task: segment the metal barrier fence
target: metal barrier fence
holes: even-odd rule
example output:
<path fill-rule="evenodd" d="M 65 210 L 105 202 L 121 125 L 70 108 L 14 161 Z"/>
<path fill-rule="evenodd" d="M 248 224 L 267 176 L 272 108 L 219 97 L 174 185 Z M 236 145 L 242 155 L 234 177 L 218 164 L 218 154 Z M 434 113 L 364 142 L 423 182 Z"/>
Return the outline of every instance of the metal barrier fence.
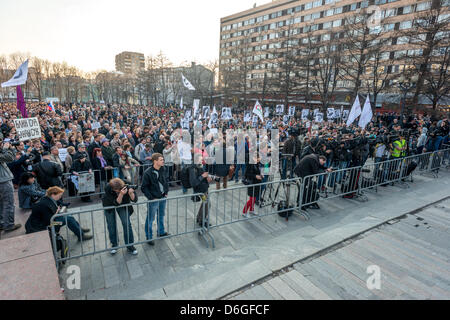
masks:
<path fill-rule="evenodd" d="M 146 226 L 148 212 L 160 209 L 165 215 L 156 215 L 155 224 L 152 228 L 153 239 L 164 239 L 198 232 L 208 245 L 214 246 L 214 238 L 209 231 L 222 226 L 278 214 L 287 218 L 290 214 L 296 213 L 309 218 L 306 208 L 318 202 L 321 198 L 352 197 L 360 195 L 366 190 L 375 190 L 378 186 L 403 181 L 412 176 L 414 165 L 421 173 L 435 171 L 445 166 L 445 160 L 449 158 L 450 149 L 369 164 L 363 166 L 337 170 L 295 179 L 267 181 L 256 185 L 245 185 L 219 190 L 211 190 L 208 195 L 198 194 L 190 194 L 158 200 L 144 201 L 124 206 L 93 209 L 54 215 L 51 220 L 50 230 L 54 253 L 57 264 L 67 260 L 100 253 L 129 246 L 148 243 L 152 237 L 146 235 L 151 231 Z M 68 255 L 58 257 L 57 237 L 61 224 L 66 225 L 64 236 L 68 244 Z M 95 238 L 87 242 L 76 241 L 82 235 L 78 225 L 90 227 Z M 121 208 L 134 207 L 134 214 L 127 219 L 120 215 Z M 157 223 L 162 223 L 168 235 L 158 236 Z M 117 228 L 117 212 L 123 228 Z M 245 207 L 248 215 L 243 215 Z M 117 241 L 113 237 L 117 234 Z M 136 233 L 137 239 L 133 238 Z"/>
<path fill-rule="evenodd" d="M 296 198 L 301 185 L 302 178 L 270 181 L 254 185 L 245 185 L 219 190 L 214 190 L 209 192 L 208 199 L 211 205 L 209 217 L 210 225 L 208 229 L 211 229 L 238 222 L 245 220 L 250 220 L 276 214 L 284 215 L 288 218 L 289 214 L 300 208 L 295 205 L 290 206 L 291 200 Z M 257 208 L 261 209 L 256 212 Z"/>
<path fill-rule="evenodd" d="M 195 202 L 190 199 L 203 194 L 191 194 L 157 200 L 145 201 L 114 207 L 100 208 L 54 215 L 51 219 L 50 230 L 53 249 L 57 264 L 72 259 L 136 245 L 143 244 L 156 240 L 198 232 L 203 238 L 208 246 L 207 236 L 204 225 L 197 223 L 197 218 L 205 219 L 206 213 L 201 202 Z M 63 254 L 59 258 L 57 239 L 59 234 L 67 241 L 67 254 Z M 82 229 L 88 228 L 92 233 L 93 239 L 86 242 L 78 240 L 84 235 Z M 159 224 L 163 225 L 164 230 L 159 229 Z M 61 232 L 61 226 L 68 226 Z M 131 206 L 134 212 L 129 214 Z M 118 227 L 120 223 L 122 227 Z M 168 235 L 161 234 L 168 233 Z"/>

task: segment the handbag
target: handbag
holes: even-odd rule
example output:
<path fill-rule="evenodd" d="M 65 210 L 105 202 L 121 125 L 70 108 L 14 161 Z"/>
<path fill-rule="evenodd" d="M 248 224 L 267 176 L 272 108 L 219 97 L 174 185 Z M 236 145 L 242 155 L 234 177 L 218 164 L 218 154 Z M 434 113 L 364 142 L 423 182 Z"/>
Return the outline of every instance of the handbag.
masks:
<path fill-rule="evenodd" d="M 247 178 L 244 178 L 242 181 L 243 184 L 246 185 L 251 185 L 252 183 L 252 181 Z"/>
<path fill-rule="evenodd" d="M 229 171 L 228 175 L 228 179 L 232 180 L 231 179 L 233 178 L 236 168 L 234 165 L 232 167 L 231 165 Z"/>

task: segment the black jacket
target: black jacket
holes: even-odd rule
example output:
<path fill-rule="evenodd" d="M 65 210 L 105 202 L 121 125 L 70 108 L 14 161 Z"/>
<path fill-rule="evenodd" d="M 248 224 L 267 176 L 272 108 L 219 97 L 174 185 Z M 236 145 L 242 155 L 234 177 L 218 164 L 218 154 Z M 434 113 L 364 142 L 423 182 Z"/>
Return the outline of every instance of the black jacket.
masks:
<path fill-rule="evenodd" d="M 70 170 L 71 173 L 75 172 L 79 173 L 88 171 L 93 168 L 89 160 L 86 159 L 84 163 L 81 163 L 80 159 L 78 159 L 74 161 Z"/>
<path fill-rule="evenodd" d="M 285 155 L 286 154 L 292 154 L 295 156 L 293 157 L 300 156 L 301 152 L 301 147 L 302 147 L 301 143 L 296 136 L 294 139 L 289 139 L 285 142 L 283 151 Z"/>
<path fill-rule="evenodd" d="M 315 154 L 312 154 L 305 156 L 294 170 L 294 171 L 297 176 L 302 178 L 322 172 L 325 167 L 321 166 L 319 160 L 319 155 Z"/>
<path fill-rule="evenodd" d="M 115 191 L 114 192 L 109 184 L 105 186 L 105 192 L 103 196 L 102 197 L 102 201 L 103 207 L 115 207 L 124 205 L 129 204 L 132 202 L 136 203 L 138 200 L 138 196 L 136 192 L 135 193 L 135 199 L 131 201 L 130 195 L 129 197 L 128 193 L 123 196 L 121 204 L 117 203 L 117 199 L 118 195 Z M 132 205 L 126 207 L 128 211 L 129 214 L 133 214 L 134 210 Z"/>
<path fill-rule="evenodd" d="M 26 232 L 30 233 L 43 231 L 48 229 L 47 228 L 50 224 L 50 219 L 56 212 L 58 208 L 56 204 L 53 200 L 46 196 L 44 196 L 41 200 L 32 206 L 32 212 L 26 223 Z"/>
<path fill-rule="evenodd" d="M 142 191 L 148 200 L 161 199 L 168 194 L 169 189 L 167 176 L 163 167 L 159 170 L 157 170 L 152 166 L 144 172 L 142 185 L 141 188 Z M 161 183 L 163 187 L 163 193 L 161 191 L 159 183 Z"/>
<path fill-rule="evenodd" d="M 250 181 L 251 185 L 257 185 L 255 186 L 250 186 L 247 188 L 249 197 L 259 197 L 261 186 L 256 184 L 258 184 L 262 183 L 262 180 L 258 180 L 256 177 L 257 175 L 261 175 L 258 164 L 247 164 L 246 167 L 245 174 L 245 178 L 249 181 Z"/>
<path fill-rule="evenodd" d="M 63 187 L 61 177 L 63 174 L 61 167 L 56 163 L 46 159 L 43 161 L 33 166 L 33 171 L 36 175 L 38 183 L 43 189 L 47 189 L 53 186 Z"/>
<path fill-rule="evenodd" d="M 189 177 L 190 183 L 193 188 L 194 193 L 203 193 L 203 194 L 207 193 L 209 188 L 209 184 L 207 180 L 207 178 L 202 177 L 202 175 L 205 171 L 204 170 L 201 166 L 195 165 L 191 165 L 189 168 Z"/>

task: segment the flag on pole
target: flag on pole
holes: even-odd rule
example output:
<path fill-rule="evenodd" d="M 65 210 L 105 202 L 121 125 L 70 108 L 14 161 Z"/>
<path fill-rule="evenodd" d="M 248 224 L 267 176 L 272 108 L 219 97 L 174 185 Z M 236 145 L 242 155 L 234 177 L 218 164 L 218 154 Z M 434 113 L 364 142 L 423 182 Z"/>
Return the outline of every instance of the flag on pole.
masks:
<path fill-rule="evenodd" d="M 12 78 L 8 81 L 1 84 L 2 88 L 6 87 L 19 86 L 25 84 L 27 80 L 28 72 L 28 60 L 26 60 L 17 70 Z"/>
<path fill-rule="evenodd" d="M 194 91 L 196 90 L 194 86 L 190 83 L 188 79 L 187 80 L 183 74 L 182 75 L 182 81 L 184 86 L 188 89 Z"/>
<path fill-rule="evenodd" d="M 358 95 L 357 95 L 354 103 L 349 115 L 346 125 L 349 126 L 361 115 L 361 108 L 359 99 Z"/>
<path fill-rule="evenodd" d="M 260 101 L 256 101 L 253 111 L 253 113 L 259 117 L 262 123 L 264 120 L 264 119 L 262 107 L 259 102 Z"/>
<path fill-rule="evenodd" d="M 55 112 L 55 109 L 51 101 L 50 103 L 49 101 L 48 106 L 48 110 L 52 112 Z"/>
<path fill-rule="evenodd" d="M 372 119 L 373 115 L 371 106 L 370 101 L 369 95 L 367 95 L 366 101 L 363 108 L 359 122 L 359 126 L 364 129 L 367 125 Z"/>
<path fill-rule="evenodd" d="M 17 108 L 21 113 L 23 118 L 28 118 L 28 116 L 26 106 L 21 88 L 22 87 L 18 86 L 16 87 L 17 97 Z"/>
<path fill-rule="evenodd" d="M 180 108 L 183 109 L 183 97 L 181 97 L 180 104 Z"/>

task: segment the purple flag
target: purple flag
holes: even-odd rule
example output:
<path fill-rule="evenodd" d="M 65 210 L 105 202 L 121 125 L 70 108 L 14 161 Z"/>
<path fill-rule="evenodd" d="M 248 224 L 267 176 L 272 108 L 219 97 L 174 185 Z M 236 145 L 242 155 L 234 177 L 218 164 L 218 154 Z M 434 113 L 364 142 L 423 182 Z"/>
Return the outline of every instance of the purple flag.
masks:
<path fill-rule="evenodd" d="M 28 116 L 26 106 L 21 88 L 22 87 L 18 86 L 16 87 L 17 97 L 17 108 L 21 113 L 23 118 L 28 118 Z"/>

